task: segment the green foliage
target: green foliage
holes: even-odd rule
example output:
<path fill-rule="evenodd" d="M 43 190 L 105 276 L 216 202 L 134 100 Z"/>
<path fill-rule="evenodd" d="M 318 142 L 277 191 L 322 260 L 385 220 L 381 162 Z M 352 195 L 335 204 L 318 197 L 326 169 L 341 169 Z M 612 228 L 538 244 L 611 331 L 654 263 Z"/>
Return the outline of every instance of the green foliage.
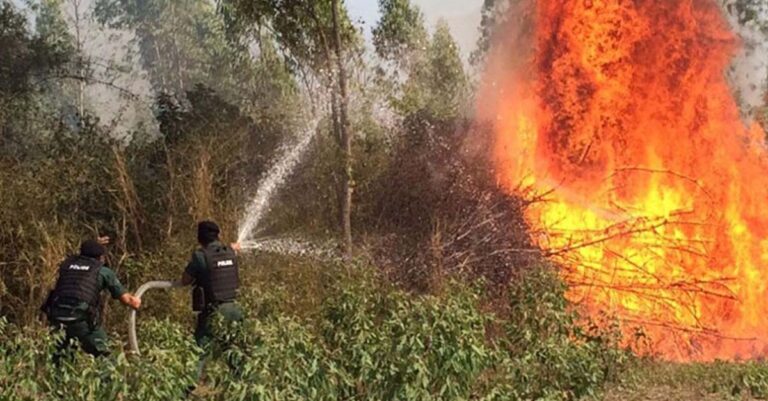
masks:
<path fill-rule="evenodd" d="M 481 13 L 480 33 L 476 47 L 470 57 L 470 63 L 475 67 L 483 69 L 489 52 L 495 47 L 501 47 L 511 45 L 516 47 L 525 48 L 521 43 L 528 43 L 528 39 L 524 42 L 519 42 L 513 38 L 521 34 L 526 35 L 534 30 L 535 24 L 535 18 L 536 4 L 535 0 L 483 0 L 483 5 Z M 522 50 L 517 48 L 515 50 Z"/>
<path fill-rule="evenodd" d="M 617 331 L 596 329 L 588 333 L 579 325 L 576 314 L 570 310 L 564 295 L 564 285 L 550 270 L 543 269 L 534 272 L 511 288 L 509 295 L 509 319 L 500 323 L 505 335 L 500 337 L 499 345 L 507 352 L 498 355 L 492 380 L 493 386 L 488 399 L 509 400 L 576 400 L 599 393 L 604 382 L 616 379 L 631 359 L 630 353 L 619 348 Z"/>
<path fill-rule="evenodd" d="M 94 13 L 99 22 L 114 28 L 131 30 L 135 32 L 142 63 L 148 72 L 152 82 L 159 92 L 167 92 L 181 97 L 196 84 L 204 84 L 211 87 L 217 87 L 218 80 L 229 78 L 235 59 L 235 55 L 225 39 L 224 26 L 217 17 L 214 4 L 192 0 L 172 1 L 157 0 L 147 1 L 123 0 L 96 0 Z"/>
<path fill-rule="evenodd" d="M 53 103 L 40 95 L 44 90 L 74 56 L 69 36 L 63 32 L 60 12 L 55 7 L 56 1 L 46 1 L 41 4 L 33 3 L 38 13 L 36 24 L 37 32 L 30 29 L 26 16 L 10 1 L 5 0 L 0 2 L 0 47 L 3 55 L 0 59 L 0 157 L 33 146 L 36 139 L 30 132 L 36 132 L 42 128 L 40 123 L 49 121 L 51 117 L 49 111 L 45 109 L 47 103 Z"/>
<path fill-rule="evenodd" d="M 719 393 L 730 394 L 734 396 L 742 396 L 747 395 L 759 399 L 766 399 L 768 396 L 768 366 L 760 362 L 751 361 L 743 364 L 738 364 L 723 362 L 716 362 L 711 365 L 704 365 L 697 367 L 697 373 L 700 377 L 700 383 L 708 383 L 708 390 L 713 393 Z"/>
<path fill-rule="evenodd" d="M 411 53 L 424 47 L 428 41 L 428 36 L 425 28 L 424 17 L 420 9 L 408 0 L 379 0 L 379 11 L 382 17 L 373 31 L 373 43 L 377 53 L 382 59 L 393 61 L 399 65 L 407 65 L 406 60 L 410 57 Z"/>
<path fill-rule="evenodd" d="M 418 112 L 425 112 L 437 120 L 449 120 L 458 117 L 466 99 L 466 95 L 468 87 L 467 81 L 458 47 L 450 33 L 450 29 L 445 21 L 439 21 L 425 55 L 414 64 L 404 85 L 402 98 L 395 101 L 395 106 L 405 115 L 412 115 Z"/>
<path fill-rule="evenodd" d="M 151 321 L 142 327 L 142 333 L 147 344 L 145 354 L 140 358 L 129 358 L 120 351 L 112 356 L 96 359 L 80 352 L 74 352 L 64 356 L 58 366 L 53 363 L 52 358 L 57 342 L 61 339 L 60 334 L 51 334 L 42 329 L 18 328 L 0 319 L 0 379 L 0 399 L 10 401 L 52 399 L 71 401 L 82 401 L 100 399 L 117 399 L 119 395 L 126 399 L 165 400 L 182 397 L 185 389 L 193 383 L 197 356 L 196 349 L 180 327 L 169 322 Z"/>
<path fill-rule="evenodd" d="M 54 36 L 61 31 L 51 32 L 44 31 L 34 36 L 29 30 L 25 16 L 10 2 L 3 0 L 0 4 L 0 48 L 5 56 L 0 59 L 0 101 L 23 95 L 27 91 L 31 90 L 32 79 L 60 66 L 68 60 L 71 49 L 68 45 L 67 36 Z M 43 7 L 43 17 L 53 21 L 57 19 L 50 7 Z M 43 27 L 49 26 L 42 20 L 37 22 Z M 56 28 L 61 29 L 60 21 L 56 21 Z M 0 118 L 0 124 L 4 123 Z"/>
<path fill-rule="evenodd" d="M 478 311 L 476 296 L 459 287 L 450 297 L 413 297 L 398 291 L 388 291 L 364 286 L 351 289 L 345 289 L 327 303 L 324 313 L 323 336 L 341 373 L 340 396 L 367 399 L 430 399 L 455 400 L 468 399 L 472 391 L 473 384 L 489 363 L 491 350 L 486 347 L 484 340 L 484 325 L 486 318 Z"/>
<path fill-rule="evenodd" d="M 558 281 L 548 275 L 532 279 L 533 285 L 522 285 L 519 291 L 531 291 L 531 298 L 517 299 L 506 320 L 483 311 L 476 290 L 459 284 L 448 285 L 440 295 L 420 296 L 405 293 L 362 271 L 345 274 L 338 274 L 321 285 L 327 294 L 317 313 L 301 317 L 278 306 L 292 296 L 289 291 L 266 289 L 250 303 L 273 304 L 255 309 L 244 323 L 231 325 L 215 346 L 198 396 L 213 400 L 326 400 L 353 399 L 450 400 L 482 399 L 487 400 L 573 400 L 598 392 L 608 379 L 604 372 L 621 366 L 605 358 L 605 353 L 617 352 L 609 344 L 578 336 L 579 328 L 564 317 L 562 294 L 551 286 Z M 95 359 L 77 352 L 59 367 L 52 366 L 51 355 L 58 337 L 39 330 L 0 323 L 0 399 L 11 401 L 56 398 L 67 400 L 107 399 L 169 399 L 179 397 L 193 382 L 199 350 L 191 343 L 191 336 L 175 323 L 150 319 L 140 325 L 143 355 L 129 359 L 118 350 L 110 357 Z M 502 326 L 509 336 L 495 337 L 488 328 Z"/>
<path fill-rule="evenodd" d="M 223 0 L 219 9 L 224 13 L 230 35 L 242 41 L 254 36 L 264 38 L 261 33 L 263 27 L 268 27 L 273 39 L 283 51 L 286 59 L 294 69 L 304 69 L 315 72 L 330 71 L 332 57 L 333 30 L 331 0 L 306 1 L 302 0 Z M 346 7 L 342 7 L 340 19 L 340 35 L 343 47 L 352 48 L 360 45 L 360 38 L 346 11 Z"/>
<path fill-rule="evenodd" d="M 196 346 L 187 328 L 167 320 L 150 320 L 140 326 L 143 347 L 141 357 L 132 358 L 130 367 L 127 371 L 126 381 L 129 386 L 125 395 L 131 395 L 130 399 L 170 399 L 182 395 L 184 390 L 194 384 L 196 378 L 195 374 L 199 358 L 199 350 Z"/>
<path fill-rule="evenodd" d="M 40 0 L 39 3 L 32 3 L 32 8 L 36 13 L 36 22 L 35 22 L 37 33 L 43 43 L 51 49 L 55 49 L 58 54 L 72 54 L 75 50 L 72 36 L 62 14 L 63 0 Z"/>
<path fill-rule="evenodd" d="M 326 363 L 321 346 L 306 328 L 291 318 L 279 317 L 266 321 L 252 320 L 242 327 L 242 331 L 236 333 L 235 346 L 225 353 L 225 357 L 236 369 L 234 374 L 220 370 L 211 376 L 211 384 L 222 389 L 219 399 L 226 400 L 277 400 L 332 399 L 327 396 L 333 393 L 333 386 L 326 368 Z"/>
<path fill-rule="evenodd" d="M 494 36 L 502 23 L 501 21 L 506 18 L 505 14 L 508 8 L 508 3 L 512 0 L 484 0 L 483 3 L 480 29 L 480 35 L 478 39 L 477 48 L 472 54 L 471 59 L 472 63 L 476 65 L 481 63 L 485 58 L 491 47 Z"/>

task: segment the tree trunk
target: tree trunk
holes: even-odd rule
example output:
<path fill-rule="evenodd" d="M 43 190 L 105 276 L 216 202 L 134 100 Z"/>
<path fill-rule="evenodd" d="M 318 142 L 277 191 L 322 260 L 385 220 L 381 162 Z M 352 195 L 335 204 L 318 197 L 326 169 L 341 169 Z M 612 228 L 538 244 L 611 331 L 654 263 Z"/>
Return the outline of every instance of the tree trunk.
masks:
<path fill-rule="evenodd" d="M 80 0 L 74 0 L 72 3 L 74 17 L 75 39 L 76 48 L 77 66 L 76 64 L 77 71 L 76 75 L 80 78 L 77 81 L 77 109 L 79 114 L 78 118 L 82 120 L 85 114 L 84 105 L 86 74 L 84 66 L 83 40 L 81 35 L 80 4 Z"/>
<path fill-rule="evenodd" d="M 347 79 L 344 65 L 339 16 L 339 0 L 332 0 L 333 29 L 334 33 L 334 48 L 338 78 L 339 102 L 338 106 L 339 116 L 339 127 L 343 160 L 342 167 L 341 220 L 344 250 L 345 255 L 349 257 L 352 253 L 352 239 L 351 216 L 354 183 L 352 177 L 352 139 L 350 133 L 350 127 L 348 115 L 348 100 Z"/>

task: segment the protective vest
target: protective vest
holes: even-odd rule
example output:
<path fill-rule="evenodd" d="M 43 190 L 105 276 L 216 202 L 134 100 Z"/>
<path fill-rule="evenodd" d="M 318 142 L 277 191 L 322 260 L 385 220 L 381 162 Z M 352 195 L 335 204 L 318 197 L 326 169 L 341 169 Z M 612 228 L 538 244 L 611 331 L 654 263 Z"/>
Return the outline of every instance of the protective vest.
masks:
<path fill-rule="evenodd" d="M 91 307 L 97 307 L 100 300 L 100 270 L 103 264 L 100 260 L 81 256 L 77 256 L 68 259 L 61 264 L 59 268 L 59 276 L 54 290 L 52 295 L 54 300 L 69 299 L 74 299 L 79 301 L 88 303 Z"/>
<path fill-rule="evenodd" d="M 230 247 L 216 243 L 207 246 L 203 250 L 207 267 L 199 282 L 204 291 L 206 305 L 220 303 L 231 302 L 235 300 L 237 295 L 237 290 L 239 286 L 239 272 L 236 254 Z"/>

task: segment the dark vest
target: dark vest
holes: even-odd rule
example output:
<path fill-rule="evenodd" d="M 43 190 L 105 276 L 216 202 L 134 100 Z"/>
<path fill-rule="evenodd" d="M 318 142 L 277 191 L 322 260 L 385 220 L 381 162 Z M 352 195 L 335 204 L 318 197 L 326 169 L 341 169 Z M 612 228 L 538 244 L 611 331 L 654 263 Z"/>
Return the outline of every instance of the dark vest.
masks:
<path fill-rule="evenodd" d="M 234 301 L 237 296 L 237 290 L 239 286 L 239 272 L 236 253 L 228 246 L 216 243 L 207 246 L 203 250 L 207 267 L 204 274 L 199 279 L 199 285 L 203 288 L 205 296 L 205 302 L 207 305 Z"/>
<path fill-rule="evenodd" d="M 53 300 L 59 300 L 70 299 L 88 303 L 91 307 L 97 307 L 100 301 L 100 270 L 103 265 L 101 261 L 89 257 L 76 256 L 68 259 L 61 264 L 59 268 L 59 276 L 53 294 Z"/>

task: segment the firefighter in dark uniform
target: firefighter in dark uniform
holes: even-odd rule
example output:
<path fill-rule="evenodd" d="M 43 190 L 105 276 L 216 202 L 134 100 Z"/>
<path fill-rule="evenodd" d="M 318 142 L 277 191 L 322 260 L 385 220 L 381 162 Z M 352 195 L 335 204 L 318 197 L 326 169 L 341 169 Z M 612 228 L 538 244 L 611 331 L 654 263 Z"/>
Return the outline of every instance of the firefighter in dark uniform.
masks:
<path fill-rule="evenodd" d="M 59 275 L 55 286 L 42 308 L 45 313 L 52 328 L 65 330 L 65 336 L 59 347 L 57 356 L 76 339 L 84 351 L 95 356 L 108 355 L 108 339 L 106 333 L 101 326 L 100 315 L 101 292 L 107 289 L 113 298 L 134 309 L 139 309 L 141 300 L 126 291 L 113 270 L 105 266 L 105 249 L 102 244 L 106 241 L 100 238 L 100 241 L 90 240 L 82 242 L 79 255 L 67 258 L 59 267 Z"/>
<path fill-rule="evenodd" d="M 193 254 L 182 276 L 181 285 L 185 286 L 193 285 L 193 310 L 198 313 L 195 335 L 196 342 L 204 351 L 198 371 L 198 378 L 201 376 L 205 358 L 210 352 L 211 346 L 227 347 L 221 343 L 226 334 L 221 332 L 235 323 L 240 322 L 244 319 L 244 313 L 236 301 L 239 284 L 239 272 L 236 252 L 240 247 L 236 244 L 226 245 L 219 240 L 220 229 L 216 223 L 209 221 L 203 221 L 198 224 L 197 240 L 200 246 Z"/>

